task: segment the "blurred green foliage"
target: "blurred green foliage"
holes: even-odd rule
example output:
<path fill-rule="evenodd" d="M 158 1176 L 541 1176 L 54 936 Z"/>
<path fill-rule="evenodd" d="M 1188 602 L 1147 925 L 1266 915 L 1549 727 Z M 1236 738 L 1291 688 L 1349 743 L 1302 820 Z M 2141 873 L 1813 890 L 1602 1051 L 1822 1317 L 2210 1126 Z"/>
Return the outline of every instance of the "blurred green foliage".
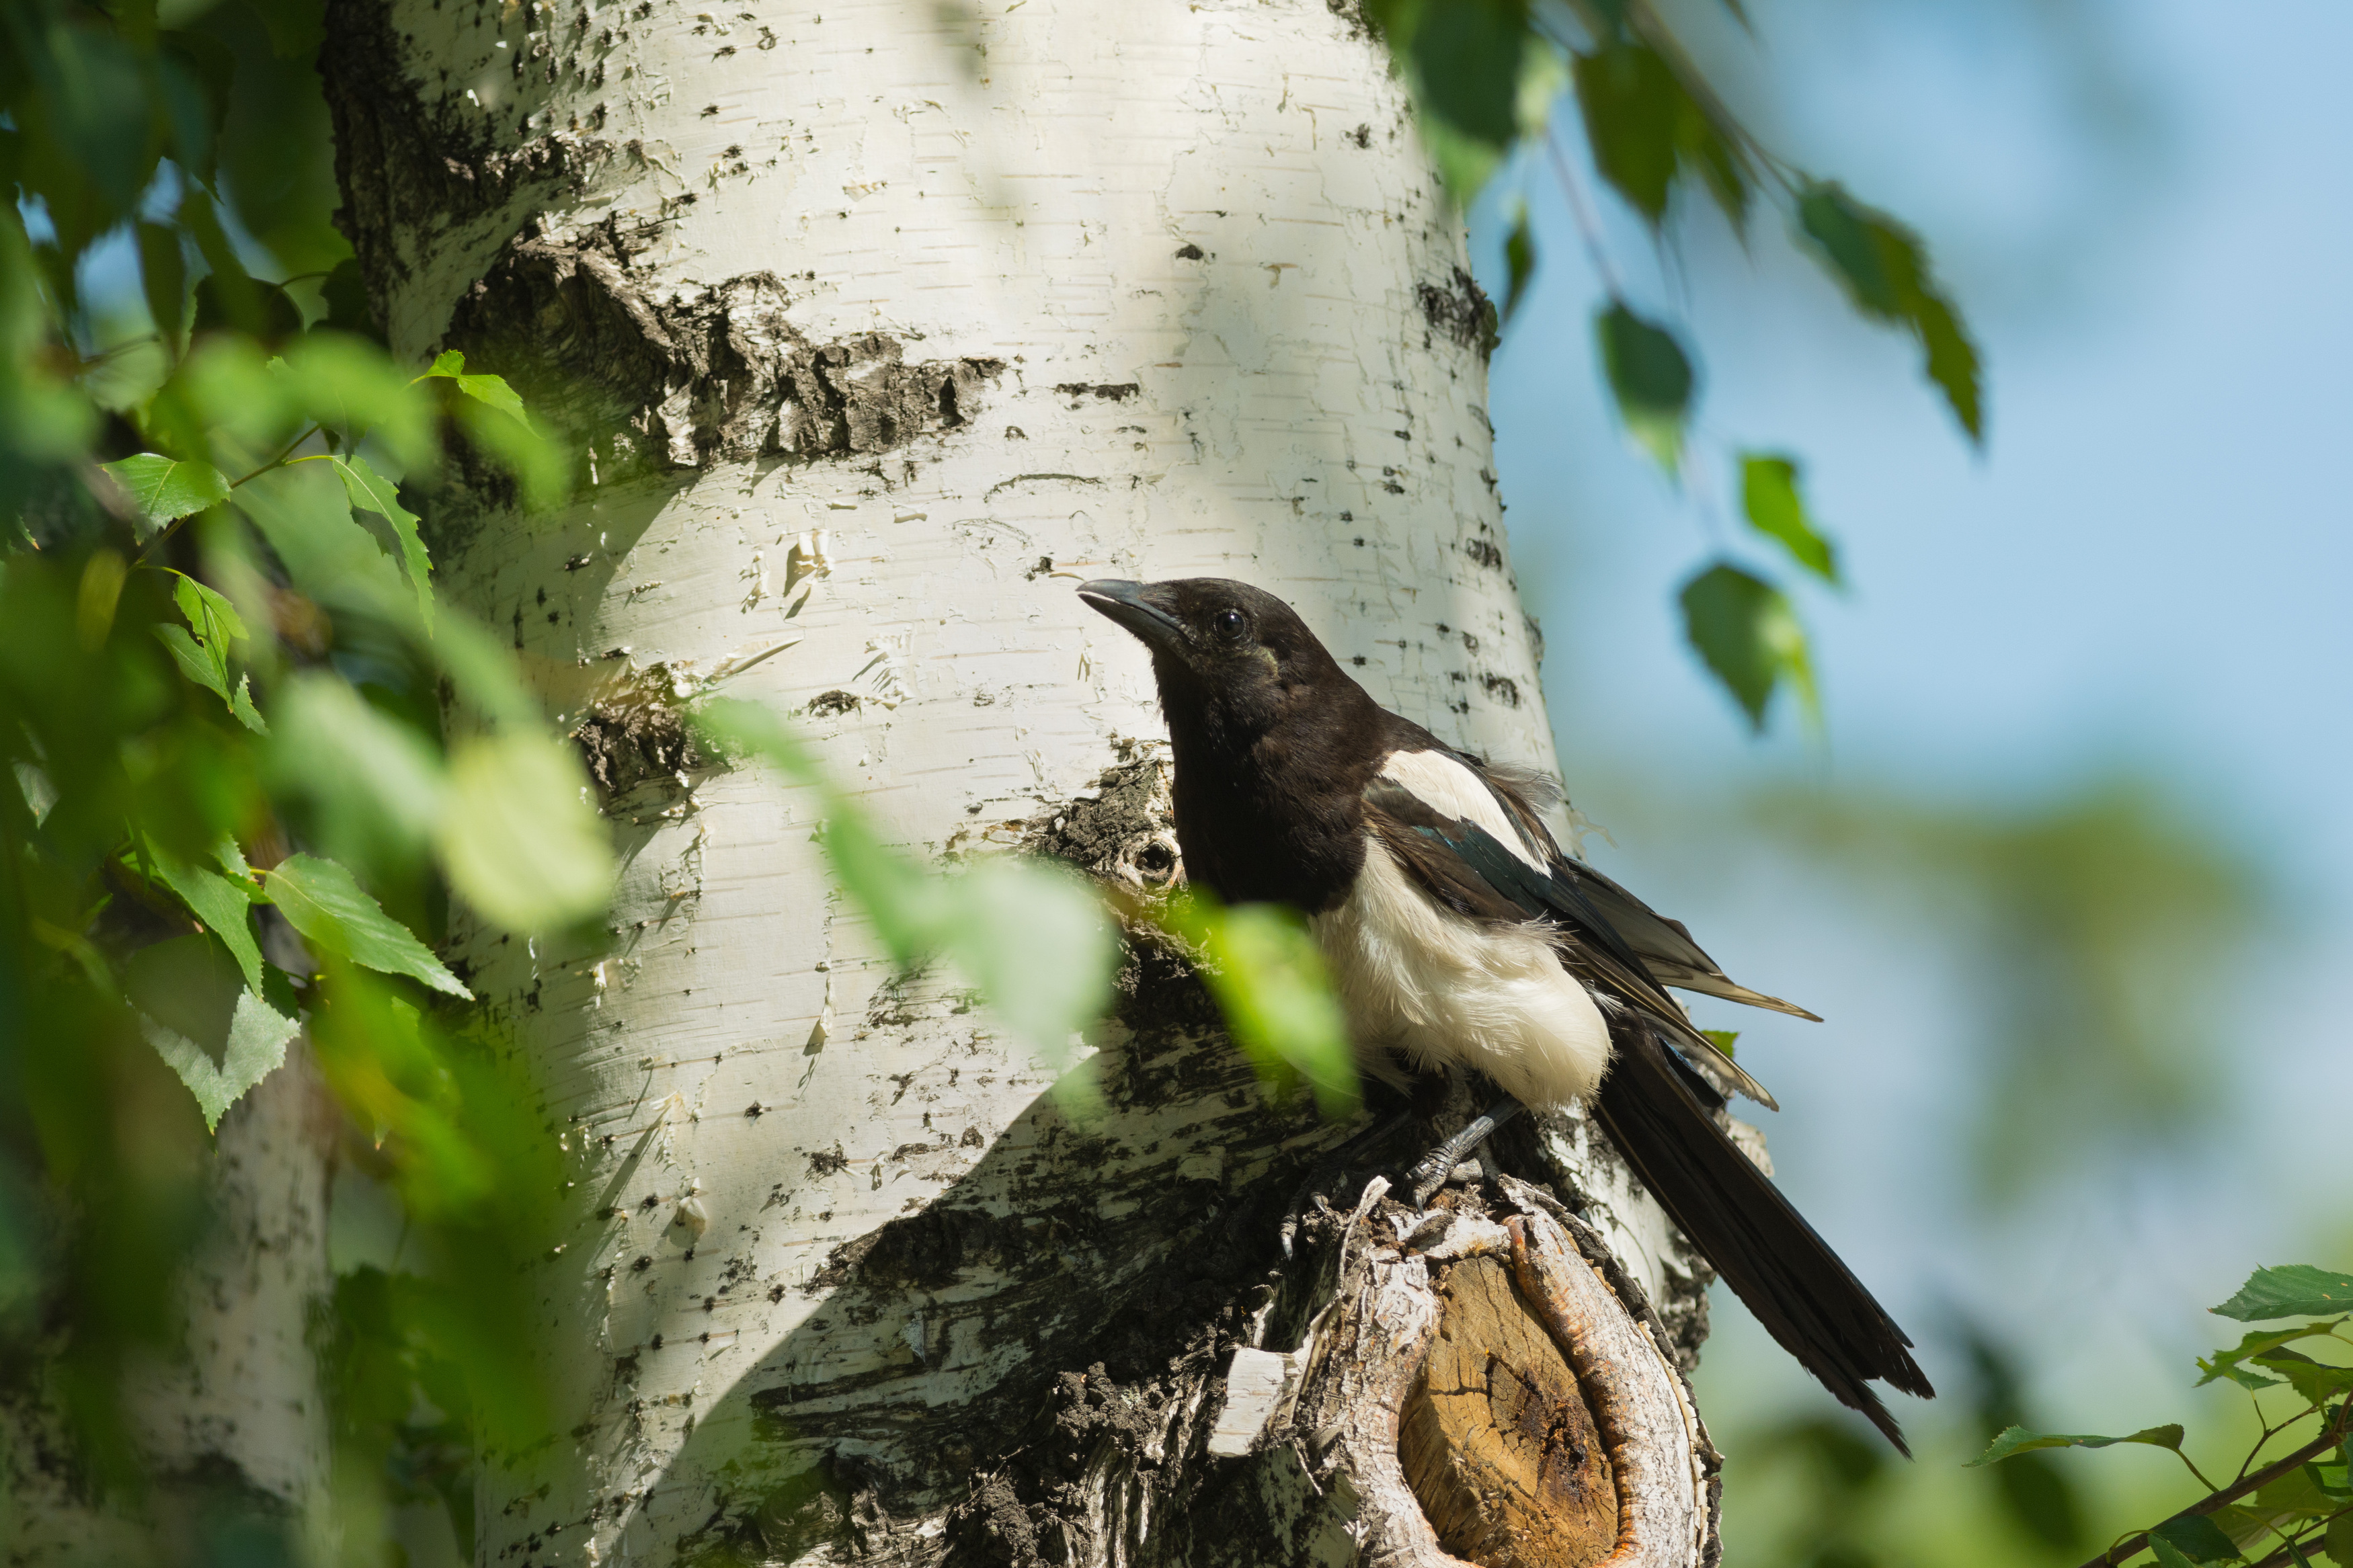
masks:
<path fill-rule="evenodd" d="M 2010 1204 L 2061 1173 L 2179 1137 L 2222 1089 L 2222 1058 L 2211 1047 L 2225 1022 L 2217 978 L 2237 973 L 2277 918 L 2277 894 L 2250 852 L 2219 834 L 2211 819 L 2144 778 L 2120 773 L 2088 780 L 2052 798 L 2006 805 L 1944 803 L 1894 794 L 1783 790 L 1760 796 L 1744 819 L 1869 897 L 1923 917 L 1945 952 L 1971 973 L 1976 1168 L 1987 1195 Z"/>
<path fill-rule="evenodd" d="M 178 1271 L 206 1244 L 216 1195 L 210 1131 L 301 1037 L 338 1121 L 326 1159 L 388 1194 L 403 1219 L 396 1261 L 344 1273 L 313 1337 L 324 1348 L 338 1525 L 354 1560 L 381 1560 L 370 1519 L 420 1494 L 447 1498 L 462 1539 L 472 1453 L 544 1433 L 519 1268 L 549 1243 L 564 1172 L 532 1094 L 465 1006 L 469 988 L 436 956 L 452 889 L 491 922 L 521 931 L 571 928 L 603 912 L 612 856 L 580 770 L 493 639 L 436 603 L 417 500 L 450 461 L 503 464 L 536 496 L 561 487 L 566 464 L 495 375 L 393 363 L 360 308 L 348 248 L 332 228 L 332 146 L 313 66 L 322 8 L 277 0 L 112 8 L 16 0 L 0 9 L 0 172 L 15 196 L 0 213 L 0 1352 L 12 1391 L 61 1420 L 65 1485 L 136 1517 L 153 1486 L 123 1406 L 125 1369 L 182 1354 Z M 220 1488 L 178 1553 L 283 1561 L 304 1523 L 259 1513 Z M 444 729 L 444 683 L 464 718 Z"/>

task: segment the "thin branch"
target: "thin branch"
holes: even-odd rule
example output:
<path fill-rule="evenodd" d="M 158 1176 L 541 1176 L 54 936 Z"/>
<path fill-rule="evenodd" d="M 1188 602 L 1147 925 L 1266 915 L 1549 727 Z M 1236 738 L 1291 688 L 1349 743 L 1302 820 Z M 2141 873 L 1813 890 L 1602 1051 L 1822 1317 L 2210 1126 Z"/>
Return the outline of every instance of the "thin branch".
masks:
<path fill-rule="evenodd" d="M 1624 290 L 1619 277 L 1604 248 L 1598 216 L 1587 203 L 1581 184 L 1557 143 L 1548 125 L 1543 140 L 1590 258 L 1609 293 L 1615 299 L 1623 299 Z"/>
<path fill-rule="evenodd" d="M 2348 1430 L 2353 1430 L 2353 1398 L 2340 1405 L 2337 1416 L 2318 1436 L 2294 1452 L 2169 1517 L 2152 1529 L 2193 1517 L 2211 1515 L 2226 1505 L 2291 1472 L 2346 1439 Z M 2080 1568 L 2115 1568 L 2148 1546 L 2152 1531 L 2144 1531 L 2082 1564 Z"/>

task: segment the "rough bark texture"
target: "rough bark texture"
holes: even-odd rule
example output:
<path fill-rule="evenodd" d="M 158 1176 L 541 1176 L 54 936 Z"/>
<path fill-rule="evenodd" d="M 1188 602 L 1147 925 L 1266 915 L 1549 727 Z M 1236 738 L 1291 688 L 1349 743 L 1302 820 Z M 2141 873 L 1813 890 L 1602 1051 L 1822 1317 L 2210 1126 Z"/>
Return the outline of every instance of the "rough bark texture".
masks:
<path fill-rule="evenodd" d="M 475 367 L 509 373 L 583 450 L 579 496 L 555 518 L 522 519 L 489 472 L 462 471 L 428 517 L 446 590 L 511 637 L 590 761 L 625 860 L 608 951 L 472 936 L 456 956 L 522 1042 L 582 1195 L 565 1249 L 532 1261 L 566 1437 L 546 1449 L 493 1456 L 480 1484 L 481 1562 L 1307 1563 L 1348 1561 L 1377 1538 L 1335 1453 L 1380 1450 L 1377 1424 L 1324 1454 L 1307 1438 L 1208 1458 L 1233 1353 L 1280 1354 L 1368 1263 L 1285 1266 L 1274 1237 L 1299 1180 L 1349 1131 L 1266 1099 L 1174 956 L 1139 946 L 1084 1057 L 1103 1106 L 1081 1121 L 949 974 L 894 975 L 818 862 L 809 796 L 686 753 L 675 706 L 714 683 L 784 708 L 896 839 L 946 864 L 975 854 L 1038 849 L 1145 889 L 1177 876 L 1145 658 L 1070 593 L 1082 576 L 1239 575 L 1285 595 L 1384 702 L 1501 763 L 1552 766 L 1533 636 L 1509 572 L 1483 408 L 1487 313 L 1395 83 L 1361 26 L 1317 0 L 1180 5 L 851 4 L 695 11 L 672 0 L 461 5 L 442 0 L 332 0 L 326 63 L 351 233 L 396 353 L 463 349 Z M 1682 1357 L 1704 1336 L 1696 1268 L 1580 1120 L 1525 1128 L 1505 1161 L 1580 1205 Z M 1389 1238 L 1376 1294 L 1439 1318 L 1426 1265 Z"/>

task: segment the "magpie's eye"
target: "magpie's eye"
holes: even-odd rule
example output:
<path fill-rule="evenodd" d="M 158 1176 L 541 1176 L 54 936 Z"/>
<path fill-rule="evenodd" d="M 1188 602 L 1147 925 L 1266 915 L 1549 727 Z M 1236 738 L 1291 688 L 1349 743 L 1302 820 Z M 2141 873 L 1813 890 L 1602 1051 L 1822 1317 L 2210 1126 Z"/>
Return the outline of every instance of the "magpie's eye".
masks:
<path fill-rule="evenodd" d="M 1239 610 L 1229 608 L 1219 612 L 1213 616 L 1212 625 L 1220 637 L 1230 639 L 1239 637 L 1245 628 L 1245 617 Z"/>

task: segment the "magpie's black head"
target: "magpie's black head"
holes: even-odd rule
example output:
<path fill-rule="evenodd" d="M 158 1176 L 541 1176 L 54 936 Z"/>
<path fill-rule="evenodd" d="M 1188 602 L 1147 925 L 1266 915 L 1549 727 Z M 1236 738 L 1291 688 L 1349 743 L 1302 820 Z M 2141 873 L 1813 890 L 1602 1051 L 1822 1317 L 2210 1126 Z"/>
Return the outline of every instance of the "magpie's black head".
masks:
<path fill-rule="evenodd" d="M 1208 718 L 1222 729 L 1263 732 L 1291 717 L 1302 705 L 1357 689 L 1295 612 L 1271 594 L 1226 578 L 1197 578 L 1147 584 L 1111 580 L 1090 581 L 1078 590 L 1082 600 L 1136 636 L 1150 649 L 1165 710 L 1173 725 Z"/>

